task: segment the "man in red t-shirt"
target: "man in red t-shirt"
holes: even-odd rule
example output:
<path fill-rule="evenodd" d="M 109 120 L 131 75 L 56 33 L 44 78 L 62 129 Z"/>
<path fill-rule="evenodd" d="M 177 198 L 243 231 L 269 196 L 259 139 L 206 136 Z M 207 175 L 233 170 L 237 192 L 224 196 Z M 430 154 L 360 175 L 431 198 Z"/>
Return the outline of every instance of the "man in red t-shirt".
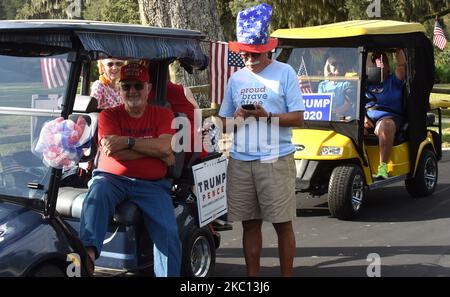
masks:
<path fill-rule="evenodd" d="M 99 132 L 100 156 L 97 169 L 93 173 L 93 177 L 89 184 L 89 190 L 83 204 L 83 209 L 81 217 L 80 237 L 87 250 L 90 269 L 93 273 L 93 262 L 100 254 L 107 228 L 108 222 L 113 214 L 118 203 L 126 199 L 133 201 L 142 211 L 146 228 L 154 244 L 154 271 L 156 276 L 179 276 L 181 265 L 181 248 L 173 206 L 170 195 L 171 184 L 165 177 L 168 165 L 173 164 L 174 160 L 171 144 L 172 135 L 176 132 L 170 127 L 174 116 L 169 109 L 147 105 L 147 98 L 152 86 L 149 82 L 147 69 L 143 65 L 132 63 L 122 67 L 121 72 L 120 91 L 125 104 L 102 111 L 99 116 Z"/>

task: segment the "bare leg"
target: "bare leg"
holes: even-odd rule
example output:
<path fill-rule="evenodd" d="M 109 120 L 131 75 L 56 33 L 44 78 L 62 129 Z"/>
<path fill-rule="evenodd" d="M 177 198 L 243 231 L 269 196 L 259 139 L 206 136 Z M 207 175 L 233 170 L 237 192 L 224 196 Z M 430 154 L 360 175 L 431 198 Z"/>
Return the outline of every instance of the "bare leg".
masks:
<path fill-rule="evenodd" d="M 380 122 L 380 126 L 377 132 L 378 132 L 379 143 L 380 147 L 380 162 L 382 162 L 387 163 L 389 159 L 389 155 L 393 145 L 395 137 L 396 129 L 395 122 L 391 119 L 384 119 Z"/>
<path fill-rule="evenodd" d="M 250 277 L 259 276 L 260 270 L 260 261 L 262 246 L 262 234 L 261 230 L 262 224 L 262 220 L 249 220 L 242 222 L 243 230 L 243 241 L 244 255 L 247 267 L 247 275 Z"/>
<path fill-rule="evenodd" d="M 283 223 L 274 223 L 273 225 L 277 233 L 278 239 L 278 245 L 279 255 L 280 261 L 281 275 L 285 277 L 289 277 L 293 275 L 293 262 L 295 255 L 295 247 L 296 245 L 295 240 L 295 236 L 293 231 L 292 222 L 291 221 Z"/>

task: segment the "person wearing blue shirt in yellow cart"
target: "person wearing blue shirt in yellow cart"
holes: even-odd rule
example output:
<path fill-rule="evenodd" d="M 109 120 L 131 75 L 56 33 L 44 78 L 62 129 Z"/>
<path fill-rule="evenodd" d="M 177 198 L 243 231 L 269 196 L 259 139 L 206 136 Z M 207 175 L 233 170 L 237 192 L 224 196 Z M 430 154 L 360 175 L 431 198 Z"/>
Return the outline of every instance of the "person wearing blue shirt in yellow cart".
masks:
<path fill-rule="evenodd" d="M 386 179 L 389 177 L 387 163 L 389 159 L 389 155 L 395 140 L 395 136 L 401 127 L 404 121 L 402 102 L 402 88 L 406 75 L 406 58 L 403 49 L 397 49 L 395 55 L 397 64 L 394 74 L 390 73 L 388 56 L 384 53 L 374 53 L 368 56 L 366 63 L 367 69 L 374 68 L 381 68 L 382 79 L 382 83 L 377 85 L 369 85 L 367 88 L 368 96 L 375 96 L 376 102 L 370 106 L 366 106 L 367 110 L 367 115 L 364 123 L 366 130 L 370 129 L 374 129 L 374 133 L 378 136 L 380 149 L 380 162 L 376 176 L 376 179 Z"/>
<path fill-rule="evenodd" d="M 229 42 L 229 49 L 240 54 L 246 66 L 231 76 L 222 103 L 219 114 L 226 127 L 235 129 L 235 137 L 228 164 L 227 179 L 228 216 L 231 221 L 242 221 L 243 231 L 243 246 L 248 276 L 258 276 L 260 272 L 260 259 L 262 248 L 262 221 L 272 222 L 277 234 L 281 273 L 282 276 L 293 276 L 293 261 L 295 254 L 295 237 L 292 226 L 292 221 L 296 215 L 295 192 L 295 181 L 296 173 L 293 155 L 295 148 L 291 141 L 292 133 L 290 127 L 303 125 L 303 115 L 304 107 L 300 89 L 295 71 L 289 65 L 269 59 L 269 52 L 277 46 L 278 40 L 268 36 L 268 29 L 272 8 L 266 4 L 261 4 L 239 12 L 237 20 L 237 42 Z M 270 149 L 265 151 L 261 133 L 278 129 L 280 135 L 268 135 L 267 142 Z M 259 136 L 259 141 L 250 141 L 250 136 Z M 245 119 L 244 125 L 238 123 Z"/>
<path fill-rule="evenodd" d="M 330 79 L 326 80 L 319 83 L 318 88 L 318 93 L 332 93 L 333 95 L 332 120 L 345 120 L 345 116 L 350 116 L 354 114 L 354 103 L 352 102 L 352 98 L 356 98 L 356 88 L 349 81 L 337 80 L 331 79 L 333 77 L 340 76 L 344 76 L 345 72 L 345 67 L 342 59 L 341 59 L 334 53 L 327 58 L 324 68 L 324 76 L 330 78 Z"/>

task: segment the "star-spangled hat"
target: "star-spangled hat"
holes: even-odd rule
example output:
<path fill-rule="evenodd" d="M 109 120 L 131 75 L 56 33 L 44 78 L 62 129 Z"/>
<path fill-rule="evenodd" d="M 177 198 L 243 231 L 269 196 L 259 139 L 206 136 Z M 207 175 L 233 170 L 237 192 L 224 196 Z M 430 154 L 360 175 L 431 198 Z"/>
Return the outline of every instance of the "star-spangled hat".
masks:
<path fill-rule="evenodd" d="M 241 52 L 262 53 L 270 51 L 278 46 L 278 40 L 275 38 L 270 38 L 268 32 L 268 28 L 272 12 L 272 6 L 263 3 L 259 5 L 240 11 L 237 17 L 236 24 L 237 41 L 233 42 L 229 42 L 229 50 L 236 52 Z"/>

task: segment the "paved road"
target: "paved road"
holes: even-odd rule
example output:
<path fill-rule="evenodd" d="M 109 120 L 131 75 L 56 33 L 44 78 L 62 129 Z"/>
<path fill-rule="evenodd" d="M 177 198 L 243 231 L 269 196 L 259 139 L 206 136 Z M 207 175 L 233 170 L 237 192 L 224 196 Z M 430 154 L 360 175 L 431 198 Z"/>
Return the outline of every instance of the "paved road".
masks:
<path fill-rule="evenodd" d="M 356 221 L 341 221 L 330 217 L 326 205 L 326 196 L 319 198 L 308 198 L 299 194 L 297 201 L 301 206 L 294 224 L 296 236 L 296 256 L 294 262 L 294 275 L 301 277 L 332 276 L 366 276 L 369 263 L 366 258 L 372 253 L 378 253 L 381 262 L 380 271 L 381 276 L 450 276 L 450 151 L 445 151 L 444 156 L 439 165 L 439 179 L 438 186 L 434 195 L 426 198 L 412 199 L 405 190 L 402 182 L 386 188 L 373 191 L 368 196 L 361 214 Z M 241 247 L 242 229 L 239 223 L 233 223 L 234 230 L 222 233 L 222 243 L 217 252 L 215 275 L 223 277 L 245 276 L 245 264 Z M 263 223 L 263 248 L 261 264 L 261 276 L 279 276 L 277 242 L 276 235 L 271 224 Z M 377 271 L 372 267 L 371 271 Z"/>

